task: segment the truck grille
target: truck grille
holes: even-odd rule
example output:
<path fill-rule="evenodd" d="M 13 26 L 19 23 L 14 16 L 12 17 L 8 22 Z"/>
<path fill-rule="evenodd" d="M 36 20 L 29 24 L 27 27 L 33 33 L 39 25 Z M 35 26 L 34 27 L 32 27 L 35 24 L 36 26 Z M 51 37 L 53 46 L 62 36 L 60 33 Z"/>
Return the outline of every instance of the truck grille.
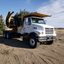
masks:
<path fill-rule="evenodd" d="M 45 28 L 45 33 L 48 34 L 53 34 L 53 28 Z"/>

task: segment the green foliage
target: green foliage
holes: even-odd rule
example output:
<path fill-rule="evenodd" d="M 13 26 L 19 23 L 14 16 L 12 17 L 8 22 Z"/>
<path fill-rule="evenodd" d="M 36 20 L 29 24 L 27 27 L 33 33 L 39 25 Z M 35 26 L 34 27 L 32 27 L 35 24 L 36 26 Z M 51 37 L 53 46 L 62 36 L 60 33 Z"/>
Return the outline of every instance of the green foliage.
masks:
<path fill-rule="evenodd" d="M 3 28 L 4 24 L 2 15 L 0 15 L 0 35 L 3 34 Z"/>
<path fill-rule="evenodd" d="M 24 16 L 27 14 L 29 14 L 29 12 L 24 10 L 22 12 L 20 9 L 20 12 L 15 14 L 14 19 L 15 17 L 15 21 L 17 21 L 16 24 L 18 26 L 23 25 L 24 21 Z"/>
<path fill-rule="evenodd" d="M 6 17 L 6 24 L 8 28 L 15 28 L 21 26 L 23 26 L 24 20 L 24 16 L 27 14 L 29 14 L 29 12 L 24 10 L 22 12 L 21 9 L 19 13 L 18 11 L 14 16 L 11 16 L 14 12 L 9 11 Z M 10 19 L 10 22 L 9 19 L 11 17 L 14 19 Z"/>

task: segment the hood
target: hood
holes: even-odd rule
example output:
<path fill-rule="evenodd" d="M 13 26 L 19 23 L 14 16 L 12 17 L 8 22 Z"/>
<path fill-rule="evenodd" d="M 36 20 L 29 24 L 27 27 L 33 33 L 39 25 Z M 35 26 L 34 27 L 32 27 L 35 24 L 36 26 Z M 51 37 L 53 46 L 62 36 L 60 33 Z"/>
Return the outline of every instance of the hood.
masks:
<path fill-rule="evenodd" d="M 49 28 L 53 28 L 55 27 L 44 24 L 33 23 L 33 25 L 42 27 Z"/>

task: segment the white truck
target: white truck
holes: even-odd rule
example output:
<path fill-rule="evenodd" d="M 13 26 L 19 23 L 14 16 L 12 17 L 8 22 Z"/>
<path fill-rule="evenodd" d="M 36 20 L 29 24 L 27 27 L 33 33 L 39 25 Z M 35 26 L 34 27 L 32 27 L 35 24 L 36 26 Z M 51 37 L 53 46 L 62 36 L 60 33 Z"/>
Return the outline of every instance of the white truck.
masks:
<path fill-rule="evenodd" d="M 23 26 L 21 26 L 17 27 L 16 31 L 12 28 L 7 27 L 4 31 L 4 37 L 8 39 L 11 38 L 13 37 L 11 36 L 16 36 L 13 34 L 16 34 L 20 36 L 22 36 L 24 41 L 28 41 L 30 47 L 33 48 L 37 47 L 37 45 L 41 42 L 46 42 L 48 44 L 52 44 L 56 36 L 55 28 L 51 26 L 47 25 L 46 24 L 45 19 L 44 21 L 44 17 L 49 17 L 49 15 L 37 13 L 32 13 L 24 16 L 24 20 L 22 21 L 24 21 Z M 8 19 L 8 21 L 9 21 L 9 20 Z"/>

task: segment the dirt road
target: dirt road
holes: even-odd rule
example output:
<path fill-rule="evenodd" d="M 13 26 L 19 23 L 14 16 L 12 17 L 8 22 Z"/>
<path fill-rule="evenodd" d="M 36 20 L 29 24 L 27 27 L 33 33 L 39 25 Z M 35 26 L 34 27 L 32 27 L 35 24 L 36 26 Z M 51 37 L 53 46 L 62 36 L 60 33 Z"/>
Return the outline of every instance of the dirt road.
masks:
<path fill-rule="evenodd" d="M 12 39 L 8 40 L 9 39 L 5 39 L 2 37 L 0 37 L 0 64 L 64 64 L 64 30 L 57 30 L 57 35 L 58 33 L 57 38 L 57 40 L 51 45 L 47 45 L 41 44 L 38 48 L 32 49 L 29 48 L 28 44 L 23 42 L 16 39 Z"/>

